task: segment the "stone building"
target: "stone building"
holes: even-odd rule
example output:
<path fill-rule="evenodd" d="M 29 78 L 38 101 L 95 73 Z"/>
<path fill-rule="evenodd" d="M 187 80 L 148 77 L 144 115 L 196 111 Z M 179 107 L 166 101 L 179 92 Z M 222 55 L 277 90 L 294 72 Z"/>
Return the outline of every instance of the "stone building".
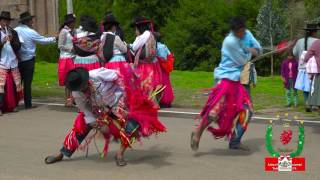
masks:
<path fill-rule="evenodd" d="M 9 11 L 11 12 L 11 16 L 16 19 L 12 22 L 12 26 L 16 26 L 18 24 L 19 14 L 28 10 L 31 14 L 36 16 L 36 22 L 35 26 L 36 30 L 45 35 L 54 35 L 57 33 L 59 26 L 59 15 L 58 6 L 59 0 L 0 0 L 0 11 L 4 10 Z"/>

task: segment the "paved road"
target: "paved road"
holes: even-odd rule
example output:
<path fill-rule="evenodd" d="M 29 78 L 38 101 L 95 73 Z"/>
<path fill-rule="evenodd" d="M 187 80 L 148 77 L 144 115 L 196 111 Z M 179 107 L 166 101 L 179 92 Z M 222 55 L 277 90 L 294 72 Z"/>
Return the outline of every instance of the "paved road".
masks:
<path fill-rule="evenodd" d="M 0 180 L 74 180 L 85 180 L 89 179 L 96 180 L 104 179 L 117 180 L 169 180 L 173 179 L 190 180 L 210 180 L 214 179 L 221 180 L 246 180 L 257 179 L 262 180 L 276 179 L 287 180 L 291 179 L 318 180 L 320 167 L 320 147 L 319 143 L 320 127 L 306 127 L 306 136 L 304 155 L 307 161 L 307 171 L 303 173 L 264 173 L 264 157 L 268 155 L 264 147 L 265 124 L 261 123 L 252 123 L 247 134 L 244 139 L 244 143 L 248 145 L 252 151 L 248 153 L 226 150 L 227 142 L 223 140 L 215 140 L 207 133 L 203 136 L 199 152 L 193 153 L 189 147 L 190 133 L 194 125 L 193 119 L 161 118 L 168 128 L 168 133 L 153 137 L 144 141 L 143 145 L 136 145 L 134 150 L 129 150 L 126 157 L 129 161 L 129 165 L 123 168 L 116 167 L 113 158 L 117 145 L 112 143 L 110 152 L 107 158 L 101 160 L 92 144 L 89 151 L 89 157 L 85 160 L 83 152 L 79 151 L 72 158 L 53 165 L 46 165 L 42 162 L 45 156 L 58 150 L 66 133 L 71 126 L 75 113 L 60 107 L 52 107 L 42 106 L 29 111 L 21 111 L 15 114 L 8 114 L 0 117 Z"/>

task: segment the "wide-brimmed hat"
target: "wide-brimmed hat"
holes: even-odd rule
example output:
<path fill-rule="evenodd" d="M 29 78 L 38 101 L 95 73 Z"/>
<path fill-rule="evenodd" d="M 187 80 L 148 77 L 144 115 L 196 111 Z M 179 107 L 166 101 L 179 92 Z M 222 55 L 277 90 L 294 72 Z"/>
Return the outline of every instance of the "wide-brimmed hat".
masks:
<path fill-rule="evenodd" d="M 0 20 L 3 19 L 10 20 L 10 21 L 15 19 L 11 18 L 11 16 L 10 12 L 6 11 L 2 11 L 0 14 Z"/>
<path fill-rule="evenodd" d="M 28 11 L 25 12 L 20 14 L 20 17 L 19 22 L 22 22 L 30 20 L 34 18 L 36 16 L 31 15 Z"/>
<path fill-rule="evenodd" d="M 317 25 L 319 24 L 307 24 L 305 28 L 302 29 L 309 31 L 308 30 L 310 31 L 311 30 L 320 30 L 319 26 Z"/>
<path fill-rule="evenodd" d="M 68 72 L 67 76 L 66 77 L 65 84 L 66 88 L 67 88 L 72 91 L 78 91 L 84 88 L 88 85 L 89 76 L 89 72 L 84 68 L 80 67 L 78 68 L 76 68 Z"/>
<path fill-rule="evenodd" d="M 92 32 L 94 33 L 98 31 L 98 27 L 96 19 L 94 17 L 86 15 L 81 15 L 80 20 L 80 24 L 85 31 Z"/>
<path fill-rule="evenodd" d="M 68 15 L 65 15 L 64 22 L 65 26 L 67 24 L 69 24 L 76 21 L 76 16 L 73 14 L 67 14 Z"/>
<path fill-rule="evenodd" d="M 103 19 L 103 23 L 104 25 L 107 24 L 112 24 L 119 25 L 119 23 L 116 19 L 116 17 L 112 14 L 114 13 L 110 12 L 108 14 L 107 12 Z"/>
<path fill-rule="evenodd" d="M 151 23 L 152 22 L 148 19 L 144 17 L 138 16 L 134 18 L 131 24 L 132 27 L 139 25 Z"/>

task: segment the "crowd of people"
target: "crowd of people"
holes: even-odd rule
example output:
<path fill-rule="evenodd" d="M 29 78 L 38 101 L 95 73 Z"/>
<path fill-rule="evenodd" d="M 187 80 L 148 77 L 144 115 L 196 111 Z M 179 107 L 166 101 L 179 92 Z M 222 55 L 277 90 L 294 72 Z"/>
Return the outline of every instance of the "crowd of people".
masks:
<path fill-rule="evenodd" d="M 10 27 L 10 12 L 3 11 L 0 15 L 0 47 L 1 51 L 0 68 L 0 113 L 5 112 L 17 111 L 18 102 L 23 96 L 25 108 L 32 108 L 31 87 L 35 63 L 36 43 L 47 44 L 58 42 L 58 48 L 60 52 L 58 63 L 58 75 L 59 85 L 65 88 L 65 106 L 70 107 L 76 105 L 78 109 L 78 115 L 75 120 L 73 127 L 66 136 L 62 147 L 58 153 L 45 158 L 45 163 L 50 164 L 61 161 L 65 157 L 70 157 L 78 149 L 85 149 L 98 132 L 104 137 L 105 143 L 103 155 L 107 155 L 109 144 L 113 139 L 121 143 L 114 159 L 119 167 L 128 164 L 124 158 L 124 153 L 135 141 L 139 141 L 143 138 L 166 131 L 166 127 L 158 118 L 158 108 L 163 107 L 171 107 L 174 97 L 173 91 L 170 80 L 170 74 L 173 69 L 174 57 L 166 45 L 162 42 L 160 33 L 155 31 L 152 20 L 142 17 L 135 17 L 131 25 L 135 30 L 136 38 L 134 42 L 130 44 L 125 42 L 125 37 L 120 25 L 112 12 L 107 12 L 99 24 L 94 17 L 86 15 L 80 16 L 80 26 L 76 29 L 77 19 L 74 14 L 67 14 L 60 29 L 58 37 L 45 37 L 40 35 L 33 29 L 34 17 L 29 12 L 21 13 L 19 26 L 14 29 Z M 249 151 L 249 147 L 242 144 L 241 140 L 253 114 L 253 107 L 250 92 L 250 84 L 256 84 L 257 75 L 254 65 L 249 60 L 262 55 L 262 47 L 246 26 L 245 22 L 242 18 L 236 17 L 231 20 L 230 27 L 230 32 L 223 41 L 221 53 L 221 62 L 214 70 L 215 84 L 199 117 L 200 123 L 191 134 L 190 146 L 195 152 L 199 147 L 201 137 L 206 128 L 216 138 L 228 137 L 230 149 Z M 285 84 L 288 107 L 292 105 L 298 106 L 297 90 L 303 90 L 307 111 L 311 111 L 311 107 L 320 107 L 320 69 L 318 65 L 320 57 L 320 41 L 316 37 L 318 25 L 310 24 L 305 28 L 306 37 L 298 40 L 292 51 L 283 62 L 281 68 L 281 75 Z M 219 126 L 211 127 L 212 122 Z M 248 73 L 243 72 L 248 69 Z"/>
<path fill-rule="evenodd" d="M 293 47 L 292 51 L 289 51 L 287 58 L 284 59 L 281 65 L 281 76 L 286 90 L 287 108 L 292 106 L 297 107 L 298 105 L 298 90 L 303 92 L 305 107 L 306 112 L 317 111 L 320 106 L 319 91 L 320 83 L 318 75 L 319 75 L 319 68 L 318 64 L 320 64 L 319 59 L 320 61 L 319 46 L 320 41 L 317 37 L 317 33 L 320 29 L 318 24 L 308 24 L 304 29 L 305 33 L 305 37 L 298 40 Z"/>
<path fill-rule="evenodd" d="M 0 85 L 0 116 L 4 112 L 17 112 L 20 99 L 24 98 L 24 105 L 26 109 L 33 108 L 32 102 L 31 89 L 35 64 L 36 52 L 36 44 L 51 44 L 57 42 L 60 55 L 58 62 L 58 79 L 59 85 L 65 87 L 65 81 L 68 72 L 75 68 L 82 67 L 89 71 L 103 67 L 118 70 L 124 79 L 130 79 L 138 77 L 141 82 L 141 86 L 146 94 L 153 97 L 159 106 L 163 107 L 171 107 L 174 97 L 169 75 L 173 68 L 173 64 L 174 58 L 167 46 L 160 41 L 160 33 L 154 31 L 152 21 L 142 17 L 135 18 L 131 26 L 136 29 L 137 39 L 131 44 L 127 44 L 124 40 L 124 34 L 119 23 L 111 12 L 106 13 L 100 25 L 93 17 L 86 15 L 82 15 L 79 22 L 80 26 L 76 29 L 77 19 L 73 14 L 66 15 L 57 37 L 45 37 L 40 35 L 33 29 L 35 17 L 28 12 L 25 12 L 20 15 L 19 24 L 16 28 L 12 28 L 9 23 L 13 20 L 9 12 L 3 10 L 0 17 L 1 40 Z M 65 106 L 69 107 L 73 106 L 75 102 L 70 90 L 65 88 L 66 96 Z M 140 58 L 133 59 L 139 53 Z"/>

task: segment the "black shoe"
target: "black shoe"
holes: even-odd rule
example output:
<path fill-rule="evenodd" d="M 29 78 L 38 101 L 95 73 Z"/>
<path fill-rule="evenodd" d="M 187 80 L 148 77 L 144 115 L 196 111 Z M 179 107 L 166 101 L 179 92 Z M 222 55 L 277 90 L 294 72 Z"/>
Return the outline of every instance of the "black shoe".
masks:
<path fill-rule="evenodd" d="M 48 164 L 52 164 L 57 162 L 62 161 L 63 157 L 63 155 L 61 154 L 57 156 L 49 156 L 45 158 L 45 163 Z"/>
<path fill-rule="evenodd" d="M 127 164 L 127 163 L 123 157 L 118 157 L 116 154 L 115 159 L 117 166 L 126 166 Z"/>
<path fill-rule="evenodd" d="M 312 109 L 310 107 L 306 107 L 305 110 L 307 112 L 312 112 Z"/>
<path fill-rule="evenodd" d="M 236 150 L 246 151 L 250 151 L 250 148 L 248 146 L 244 145 L 241 143 L 240 143 L 236 145 L 229 146 L 229 149 Z"/>
<path fill-rule="evenodd" d="M 25 106 L 25 109 L 33 109 L 38 107 L 34 105 L 33 105 L 29 106 Z"/>

